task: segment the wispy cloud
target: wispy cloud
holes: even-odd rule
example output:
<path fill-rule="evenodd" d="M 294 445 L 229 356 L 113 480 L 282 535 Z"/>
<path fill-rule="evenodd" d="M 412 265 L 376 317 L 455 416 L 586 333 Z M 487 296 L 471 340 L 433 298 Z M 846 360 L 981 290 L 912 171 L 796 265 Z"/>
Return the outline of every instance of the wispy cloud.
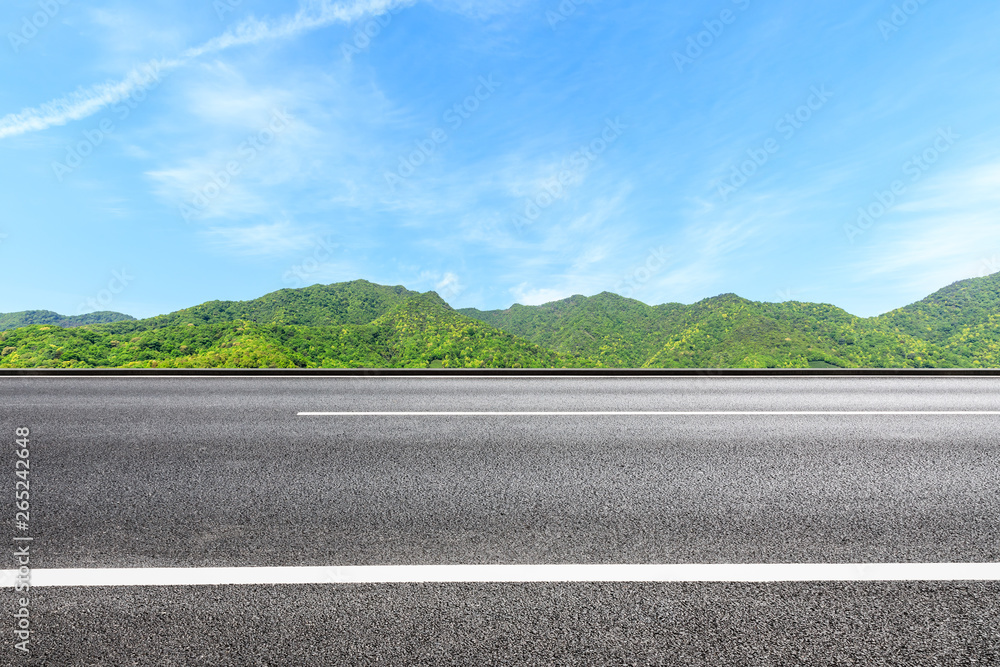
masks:
<path fill-rule="evenodd" d="M 909 293 L 925 294 L 952 282 L 982 274 L 983 263 L 1000 253 L 1000 164 L 988 162 L 964 169 L 927 183 L 916 198 L 899 207 L 898 219 L 881 223 L 882 228 L 876 231 L 884 236 L 884 242 L 867 248 L 864 258 L 850 266 L 850 274 L 861 283 L 888 282 Z"/>
<path fill-rule="evenodd" d="M 25 109 L 15 114 L 9 114 L 0 119 L 0 139 L 44 129 L 88 117 L 109 106 L 125 100 L 135 91 L 148 86 L 159 78 L 164 72 L 177 67 L 180 61 L 174 60 L 154 60 L 132 69 L 127 76 L 120 81 L 99 84 L 86 89 L 80 89 L 69 95 L 49 102 L 38 107 Z"/>
<path fill-rule="evenodd" d="M 725 220 L 712 223 L 704 221 L 687 226 L 668 248 L 676 249 L 679 262 L 661 276 L 655 278 L 638 293 L 643 297 L 648 297 L 651 303 L 674 302 L 690 302 L 712 296 L 721 290 L 732 291 L 739 289 L 739 276 L 742 263 L 734 257 L 759 236 L 761 225 L 752 219 L 744 220 Z"/>
<path fill-rule="evenodd" d="M 315 241 L 315 235 L 306 230 L 299 229 L 288 220 L 281 220 L 276 222 L 247 226 L 225 227 L 216 227 L 200 232 L 210 243 L 220 250 L 237 255 L 261 257 L 266 256 L 281 257 L 307 250 Z"/>
<path fill-rule="evenodd" d="M 218 36 L 197 47 L 186 50 L 181 56 L 184 60 L 190 60 L 209 53 L 214 53 L 234 47 L 253 44 L 268 40 L 291 38 L 303 33 L 338 23 L 350 23 L 368 16 L 378 16 L 400 6 L 413 4 L 414 0 L 359 0 L 352 5 L 346 6 L 342 3 L 333 3 L 328 0 L 312 0 L 303 4 L 294 16 L 274 22 L 249 18 L 242 22 L 237 27 Z"/>
<path fill-rule="evenodd" d="M 482 19 L 519 10 L 534 0 L 429 0 L 429 3 L 437 9 L 463 14 L 478 19 Z"/>
<path fill-rule="evenodd" d="M 127 98 L 134 91 L 147 86 L 163 73 L 186 65 L 204 55 L 216 53 L 235 47 L 254 44 L 269 40 L 288 39 L 303 33 L 338 23 L 350 23 L 364 17 L 380 15 L 397 7 L 413 4 L 414 0 L 359 0 L 350 5 L 322 0 L 310 0 L 303 4 L 295 15 L 274 21 L 260 20 L 253 17 L 247 19 L 234 28 L 198 46 L 185 50 L 177 58 L 152 60 L 134 68 L 121 80 L 107 82 L 80 89 L 71 94 L 33 108 L 29 108 L 0 118 L 0 139 L 45 129 L 88 117 Z"/>
<path fill-rule="evenodd" d="M 537 237 L 523 244 L 533 252 L 511 256 L 505 281 L 513 282 L 519 275 L 523 280 L 510 289 L 510 293 L 517 302 L 527 305 L 537 305 L 569 297 L 576 294 L 592 295 L 607 290 L 612 290 L 622 277 L 646 250 L 645 241 L 637 238 L 633 229 L 624 222 L 630 189 L 626 184 L 614 196 L 596 197 L 588 200 L 586 213 L 564 220 L 555 221 Z"/>
<path fill-rule="evenodd" d="M 185 220 L 238 219 L 253 216 L 272 218 L 287 210 L 284 198 L 275 188 L 296 188 L 308 169 L 303 164 L 303 155 L 314 155 L 314 146 L 321 145 L 316 130 L 305 121 L 284 111 L 295 102 L 295 94 L 286 90 L 263 87 L 254 88 L 220 64 L 199 66 L 211 74 L 212 84 L 188 86 L 190 94 L 181 103 L 195 125 L 212 127 L 211 132 L 199 137 L 196 144 L 185 144 L 180 147 L 182 157 L 144 172 L 153 184 L 153 192 L 166 202 L 176 207 Z"/>

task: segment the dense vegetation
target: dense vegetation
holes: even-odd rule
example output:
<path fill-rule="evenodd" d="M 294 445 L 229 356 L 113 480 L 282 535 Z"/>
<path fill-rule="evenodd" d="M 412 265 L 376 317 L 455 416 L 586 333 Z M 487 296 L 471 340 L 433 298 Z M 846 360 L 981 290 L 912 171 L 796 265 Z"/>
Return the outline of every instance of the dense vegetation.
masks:
<path fill-rule="evenodd" d="M 9 313 L 0 313 L 0 331 L 29 326 L 37 324 L 64 327 L 74 327 L 100 323 L 128 320 L 133 320 L 130 316 L 120 313 L 108 311 L 103 311 L 75 316 L 64 316 L 51 311 L 40 310 Z"/>
<path fill-rule="evenodd" d="M 453 310 L 433 292 L 421 293 L 359 281 L 275 292 L 248 302 L 215 301 L 140 321 L 115 313 L 98 313 L 69 319 L 43 310 L 0 316 L 0 321 L 19 327 L 0 331 L 0 367 L 237 367 L 241 368 L 474 367 L 497 368 L 583 367 L 666 368 L 689 367 L 1000 367 L 1000 279 L 999 275 L 956 283 L 914 304 L 875 318 L 857 318 L 834 306 L 799 302 L 758 303 L 728 293 L 689 306 L 675 303 L 651 306 L 607 292 L 591 297 L 577 296 L 540 306 L 515 306 L 499 311 Z"/>
<path fill-rule="evenodd" d="M 980 367 L 1000 367 L 1000 286 L 1000 273 L 988 277 L 959 281 L 918 302 L 875 318 L 881 328 L 928 341 Z"/>
<path fill-rule="evenodd" d="M 54 368 L 121 367 L 348 368 L 355 367 L 419 368 L 430 367 L 478 367 L 491 368 L 591 366 L 593 362 L 568 358 L 470 318 L 459 315 L 433 292 L 421 294 L 398 287 L 383 287 L 362 281 L 279 292 L 248 302 L 212 302 L 159 317 L 74 328 L 36 325 L 0 333 L 0 367 L 49 367 Z"/>
<path fill-rule="evenodd" d="M 515 306 L 507 310 L 483 312 L 468 308 L 459 312 L 554 350 L 593 359 L 605 367 L 666 368 L 699 367 L 773 368 L 788 367 L 962 367 L 974 365 L 974 360 L 940 344 L 926 341 L 905 330 L 885 326 L 878 318 L 869 319 L 857 318 L 834 306 L 797 302 L 775 303 L 752 302 L 729 293 L 691 305 L 669 304 L 653 307 L 606 292 L 591 298 L 578 296 L 537 307 Z"/>
<path fill-rule="evenodd" d="M 264 324 L 287 324 L 301 326 L 328 326 L 369 324 L 392 308 L 419 294 L 399 286 L 381 286 L 363 280 L 327 285 L 316 285 L 300 289 L 283 289 L 250 301 L 212 301 L 165 315 L 144 320 L 152 326 L 163 327 L 189 324 L 217 324 L 244 320 Z"/>

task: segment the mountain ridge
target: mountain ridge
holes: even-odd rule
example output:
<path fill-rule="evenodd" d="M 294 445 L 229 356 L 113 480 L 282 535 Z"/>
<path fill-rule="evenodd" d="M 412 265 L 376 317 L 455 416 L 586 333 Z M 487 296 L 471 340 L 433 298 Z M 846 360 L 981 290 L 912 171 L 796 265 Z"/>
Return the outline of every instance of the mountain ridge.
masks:
<path fill-rule="evenodd" d="M 364 280 L 279 290 L 248 301 L 211 301 L 140 321 L 119 313 L 102 313 L 70 328 L 55 323 L 69 319 L 47 312 L 23 319 L 29 326 L 0 330 L 0 367 L 387 367 L 605 367 L 609 368 L 952 367 L 1000 367 L 1000 274 L 950 284 L 917 302 L 875 317 L 861 319 L 831 304 L 792 301 L 777 303 L 751 301 L 730 292 L 689 304 L 671 303 L 651 305 L 610 292 L 574 296 L 536 306 L 514 304 L 503 310 L 454 309 L 435 292 L 415 292 L 400 285 L 384 286 Z"/>
<path fill-rule="evenodd" d="M 38 324 L 65 327 L 76 327 L 91 324 L 130 320 L 134 319 L 131 315 L 110 311 L 101 311 L 75 316 L 66 316 L 49 310 L 29 310 L 7 313 L 0 313 L 0 331 Z"/>
<path fill-rule="evenodd" d="M 591 361 L 572 359 L 456 313 L 436 292 L 417 293 L 401 287 L 379 286 L 364 280 L 291 290 L 280 290 L 247 302 L 212 301 L 151 318 L 95 324 L 72 329 L 39 324 L 0 333 L 0 367 L 88 368 L 93 367 L 167 368 L 180 367 L 293 368 L 422 367 L 593 367 Z"/>

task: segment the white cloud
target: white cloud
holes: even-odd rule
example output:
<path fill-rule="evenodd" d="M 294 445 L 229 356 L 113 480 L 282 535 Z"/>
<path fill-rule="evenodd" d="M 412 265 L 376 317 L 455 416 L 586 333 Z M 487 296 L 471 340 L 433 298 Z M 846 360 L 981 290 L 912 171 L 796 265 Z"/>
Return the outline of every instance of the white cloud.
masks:
<path fill-rule="evenodd" d="M 1000 252 L 1000 163 L 986 162 L 925 183 L 912 199 L 902 203 L 855 242 L 864 256 L 848 268 L 855 282 L 892 283 L 905 293 L 925 295 L 957 280 L 982 275 L 995 265 Z"/>
<path fill-rule="evenodd" d="M 529 306 L 540 305 L 564 299 L 574 295 L 574 292 L 567 288 L 532 288 L 529 283 L 525 282 L 511 289 L 510 292 L 514 298 L 516 303 Z"/>
<path fill-rule="evenodd" d="M 435 284 L 435 289 L 440 292 L 458 293 L 464 289 L 458 276 L 454 273 L 450 272 L 446 272 L 443 278 Z"/>
<path fill-rule="evenodd" d="M 410 5 L 415 0 L 360 0 L 349 6 L 324 0 L 311 0 L 301 6 L 296 15 L 273 22 L 250 18 L 242 22 L 235 28 L 198 46 L 185 50 L 175 59 L 153 60 L 135 68 L 120 81 L 111 81 L 80 89 L 69 95 L 34 108 L 29 108 L 0 118 L 0 139 L 61 125 L 90 116 L 129 97 L 136 90 L 147 87 L 163 73 L 186 65 L 203 55 L 220 52 L 234 47 L 253 44 L 268 40 L 292 38 L 302 33 L 338 23 L 349 23 L 364 17 L 380 15 L 396 7 Z"/>
<path fill-rule="evenodd" d="M 517 11 L 526 5 L 534 2 L 537 0 L 429 0 L 429 4 L 439 10 L 463 14 L 481 20 L 497 15 Z"/>
<path fill-rule="evenodd" d="M 200 232 L 206 239 L 220 250 L 234 254 L 248 256 L 284 256 L 303 251 L 315 244 L 315 235 L 297 228 L 288 219 L 273 223 L 238 227 L 214 227 Z"/>
<path fill-rule="evenodd" d="M 378 16 L 399 7 L 411 5 L 416 0 L 359 0 L 349 6 L 324 0 L 309 0 L 301 5 L 299 10 L 294 16 L 271 22 L 251 17 L 240 23 L 236 28 L 214 38 L 201 45 L 184 51 L 181 56 L 186 60 L 193 59 L 205 54 L 222 51 L 233 47 L 258 43 L 267 40 L 291 38 L 303 33 L 338 23 L 347 24 L 369 16 Z"/>
<path fill-rule="evenodd" d="M 154 181 L 154 194 L 179 208 L 187 221 L 221 218 L 233 219 L 251 216 L 275 216 L 282 210 L 272 186 L 299 182 L 304 171 L 302 162 L 316 143 L 315 130 L 304 121 L 282 110 L 291 97 L 285 91 L 259 90 L 249 93 L 239 84 L 216 86 L 216 90 L 210 92 L 207 86 L 192 104 L 195 114 L 224 127 L 199 140 L 200 155 L 182 158 L 177 164 L 145 172 Z M 224 123 L 225 109 L 239 108 L 231 122 Z"/>
<path fill-rule="evenodd" d="M 645 261 L 648 243 L 638 239 L 625 214 L 627 198 L 632 186 L 623 183 L 615 196 L 589 198 L 585 206 L 586 212 L 569 218 L 555 215 L 538 228 L 537 235 L 517 242 L 525 252 L 516 252 L 518 245 L 512 245 L 505 278 L 512 281 L 520 279 L 509 291 L 518 303 L 536 305 L 566 298 L 578 294 L 590 295 L 613 289 L 637 262 Z"/>
<path fill-rule="evenodd" d="M 177 66 L 177 61 L 154 60 L 130 71 L 128 75 L 120 81 L 95 85 L 88 89 L 80 89 L 69 95 L 49 102 L 36 108 L 25 109 L 15 114 L 9 114 L 0 119 L 0 139 L 7 137 L 45 129 L 90 116 L 109 106 L 125 100 L 134 92 L 154 85 L 164 73 Z"/>
<path fill-rule="evenodd" d="M 114 71 L 118 71 L 139 59 L 144 59 L 151 53 L 175 53 L 183 48 L 185 41 L 184 33 L 185 25 L 164 20 L 162 11 L 149 12 L 145 4 L 136 3 L 133 7 L 118 2 L 114 8 L 92 7 L 86 10 L 94 35 L 100 42 L 102 53 L 102 65 Z"/>
<path fill-rule="evenodd" d="M 175 205 L 179 215 L 184 217 L 187 222 L 215 219 L 232 219 L 266 214 L 270 209 L 269 201 L 247 180 L 246 175 L 231 177 L 227 185 L 219 187 L 220 180 L 213 173 L 221 165 L 225 165 L 225 158 L 214 159 L 203 158 L 189 161 L 183 166 L 147 172 L 155 183 L 154 192 L 164 200 Z"/>
<path fill-rule="evenodd" d="M 713 204 L 696 199 L 683 227 L 669 236 L 651 241 L 647 247 L 668 256 L 667 265 L 634 288 L 633 297 L 651 304 L 671 302 L 690 303 L 725 292 L 731 292 L 739 289 L 744 278 L 740 273 L 753 246 L 765 242 L 764 231 L 768 228 L 763 219 L 774 212 L 776 220 L 782 217 L 781 212 L 763 202 L 749 202 L 744 206 L 722 211 Z M 775 221 L 768 219 L 773 228 Z"/>

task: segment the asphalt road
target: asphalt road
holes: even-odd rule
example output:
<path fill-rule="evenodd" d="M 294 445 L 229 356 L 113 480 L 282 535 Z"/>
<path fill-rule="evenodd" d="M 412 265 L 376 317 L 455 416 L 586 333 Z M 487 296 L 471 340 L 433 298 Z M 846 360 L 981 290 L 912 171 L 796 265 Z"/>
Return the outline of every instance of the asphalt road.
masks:
<path fill-rule="evenodd" d="M 321 378 L 25 378 L 0 378 L 0 431 L 13 444 L 15 427 L 31 428 L 32 568 L 72 568 L 539 563 L 737 563 L 1000 562 L 1000 415 L 834 415 L 298 416 L 299 412 L 547 411 L 920 412 L 1000 410 L 1000 380 L 992 378 Z M 341 664 L 1000 665 L 1000 584 L 993 582 L 828 582 L 787 584 L 378 584 L 294 586 L 35 588 L 31 595 L 34 635 L 29 659 L 15 652 L 9 639 L 0 651 L 16 664 L 145 665 Z M 15 510 L 11 499 L 0 510 L 9 526 Z M 13 454 L 5 477 L 14 497 Z"/>

